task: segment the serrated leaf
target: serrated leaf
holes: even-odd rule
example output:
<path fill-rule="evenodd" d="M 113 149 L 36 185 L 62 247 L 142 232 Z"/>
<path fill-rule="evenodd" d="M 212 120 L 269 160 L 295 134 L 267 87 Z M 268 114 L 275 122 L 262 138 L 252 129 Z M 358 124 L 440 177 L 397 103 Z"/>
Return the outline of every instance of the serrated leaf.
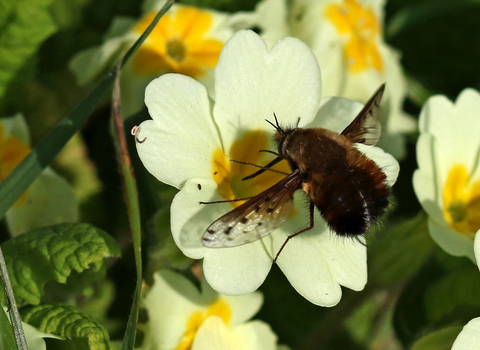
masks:
<path fill-rule="evenodd" d="M 452 346 L 455 339 L 463 327 L 459 326 L 451 326 L 438 330 L 427 335 L 421 338 L 412 346 L 411 350 L 449 350 Z"/>
<path fill-rule="evenodd" d="M 419 215 L 396 226 L 387 228 L 380 237 L 376 238 L 369 247 L 369 266 L 370 270 L 369 275 L 372 282 L 384 286 L 386 286 L 401 282 L 415 274 L 423 263 L 427 260 L 436 246 L 428 232 L 427 221 L 428 217 L 423 211 Z"/>
<path fill-rule="evenodd" d="M 79 273 L 89 268 L 99 268 L 106 257 L 116 257 L 120 255 L 119 247 L 113 238 L 103 231 L 87 223 L 76 223 L 74 224 L 62 224 L 31 231 L 8 241 L 2 245 L 9 274 L 18 304 L 25 302 L 39 305 L 45 283 L 53 280 L 64 284 L 73 269 Z"/>
<path fill-rule="evenodd" d="M 57 28 L 49 12 L 49 8 L 54 0 L 22 0 L 18 1 L 6 0 L 0 0 L 0 91 L 0 97 L 4 94 L 7 85 L 24 64 L 35 52 L 42 42 L 58 29 Z"/>
<path fill-rule="evenodd" d="M 104 350 L 115 349 L 109 340 L 109 335 L 105 328 L 100 324 L 87 315 L 80 313 L 75 307 L 66 305 L 39 305 L 26 308 L 22 310 L 22 317 L 25 322 L 35 327 L 44 332 L 54 334 L 61 337 L 68 338 L 83 338 L 87 341 L 88 345 L 91 350 Z"/>
<path fill-rule="evenodd" d="M 472 264 L 469 267 L 452 271 L 448 274 L 429 286 L 425 294 L 425 306 L 427 319 L 431 322 L 438 322 L 450 315 L 453 320 L 461 319 L 467 321 L 480 313 L 480 275 L 477 267 Z"/>

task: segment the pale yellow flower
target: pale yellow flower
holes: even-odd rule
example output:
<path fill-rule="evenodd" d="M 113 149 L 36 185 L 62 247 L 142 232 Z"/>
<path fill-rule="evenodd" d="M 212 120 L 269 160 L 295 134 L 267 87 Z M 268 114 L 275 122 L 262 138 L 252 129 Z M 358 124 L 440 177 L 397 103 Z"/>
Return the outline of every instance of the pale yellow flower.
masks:
<path fill-rule="evenodd" d="M 480 128 L 480 94 L 472 89 L 465 89 L 453 104 L 444 96 L 434 96 L 429 99 L 422 109 L 419 122 L 421 132 L 417 145 L 417 161 L 420 168 L 414 172 L 413 183 L 416 194 L 425 211 L 429 214 L 429 229 L 433 239 L 447 252 L 456 256 L 467 256 L 475 261 L 473 240 L 480 227 L 480 167 L 479 163 L 480 145 L 480 140 L 478 132 Z"/>
<path fill-rule="evenodd" d="M 145 336 L 142 348 L 148 350 L 236 350 L 244 349 L 255 350 L 276 350 L 276 336 L 265 322 L 248 320 L 259 310 L 263 300 L 262 295 L 257 292 L 242 296 L 235 297 L 222 295 L 213 291 L 209 285 L 203 281 L 201 291 L 184 277 L 169 270 L 162 270 L 154 274 L 154 283 L 143 300 L 143 304 L 148 314 L 148 322 L 144 325 Z"/>

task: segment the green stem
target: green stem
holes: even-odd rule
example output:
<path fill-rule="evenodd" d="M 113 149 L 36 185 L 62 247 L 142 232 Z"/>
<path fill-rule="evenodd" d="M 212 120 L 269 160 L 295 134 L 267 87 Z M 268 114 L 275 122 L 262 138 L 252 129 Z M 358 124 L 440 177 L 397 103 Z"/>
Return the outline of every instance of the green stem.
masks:
<path fill-rule="evenodd" d="M 14 294 L 9 277 L 7 267 L 4 258 L 3 252 L 0 246 L 0 274 L 4 289 L 6 298 L 7 298 L 9 307 L 9 313 L 13 328 L 16 342 L 18 350 L 28 350 L 25 335 L 23 330 L 22 323 L 18 310 Z"/>

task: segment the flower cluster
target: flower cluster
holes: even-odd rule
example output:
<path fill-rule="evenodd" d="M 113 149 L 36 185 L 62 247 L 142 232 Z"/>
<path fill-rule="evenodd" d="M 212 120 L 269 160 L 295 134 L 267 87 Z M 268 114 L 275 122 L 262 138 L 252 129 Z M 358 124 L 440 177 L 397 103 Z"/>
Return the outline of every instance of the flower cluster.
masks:
<path fill-rule="evenodd" d="M 275 130 L 264 120 L 275 114 L 283 124 L 294 125 L 300 116 L 299 127 L 323 127 L 340 133 L 363 108 L 360 103 L 341 98 L 321 98 L 321 78 L 317 60 L 307 46 L 297 39 L 289 38 L 280 41 L 269 50 L 263 40 L 252 31 L 240 31 L 225 45 L 215 70 L 215 99 L 213 106 L 205 87 L 189 77 L 171 74 L 164 75 L 152 82 L 146 89 L 146 104 L 152 119 L 142 123 L 137 138 L 137 149 L 144 166 L 159 180 L 180 189 L 171 206 L 171 226 L 174 239 L 184 254 L 194 259 L 203 259 L 205 278 L 214 289 L 224 294 L 235 295 L 253 292 L 263 283 L 271 267 L 273 259 L 288 236 L 305 225 L 308 214 L 301 195 L 295 197 L 295 211 L 281 227 L 263 239 L 240 247 L 217 249 L 205 248 L 201 242 L 201 235 L 214 220 L 233 208 L 232 203 L 199 206 L 199 202 L 224 200 L 249 197 L 269 188 L 283 177 L 275 172 L 267 172 L 249 181 L 241 181 L 255 169 L 245 164 L 231 163 L 230 160 L 266 165 L 272 156 L 258 151 L 272 148 L 270 141 Z M 341 285 L 360 291 L 367 281 L 366 248 L 361 240 L 342 239 L 330 232 L 324 220 L 316 212 L 314 229 L 299 236 L 289 242 L 276 262 L 298 292 L 317 305 L 334 306 L 341 298 Z M 398 172 L 398 164 L 393 157 L 378 148 L 360 145 L 359 149 L 376 162 L 386 174 L 390 185 L 395 182 Z M 289 171 L 288 164 L 281 162 L 275 169 Z"/>

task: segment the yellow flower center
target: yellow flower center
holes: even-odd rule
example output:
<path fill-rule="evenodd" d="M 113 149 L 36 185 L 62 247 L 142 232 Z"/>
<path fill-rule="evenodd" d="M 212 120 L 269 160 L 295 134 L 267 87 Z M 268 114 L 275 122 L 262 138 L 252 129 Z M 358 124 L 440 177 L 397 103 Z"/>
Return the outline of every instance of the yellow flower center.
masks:
<path fill-rule="evenodd" d="M 218 60 L 223 43 L 208 36 L 214 22 L 212 13 L 208 11 L 203 11 L 193 7 L 185 6 L 179 6 L 176 12 L 172 14 L 166 14 L 162 17 L 145 42 L 136 53 L 133 63 L 134 72 L 139 75 L 151 75 L 169 72 L 181 73 L 196 78 L 202 76 L 206 69 L 214 68 Z M 134 28 L 135 33 L 141 34 L 148 26 L 155 16 L 157 12 L 152 12 L 145 15 Z"/>
<path fill-rule="evenodd" d="M 377 43 L 381 30 L 380 24 L 377 20 L 373 11 L 370 7 L 363 7 L 355 0 L 344 0 L 344 2 L 339 4 L 331 4 L 326 7 L 325 12 L 327 19 L 333 23 L 339 34 L 346 36 L 347 38 L 344 48 L 344 58 L 348 70 L 353 73 L 360 73 L 369 68 L 373 68 L 379 71 L 383 71 L 383 63 L 378 50 Z"/>
<path fill-rule="evenodd" d="M 250 131 L 245 134 L 232 145 L 228 157 L 220 148 L 214 151 L 212 159 L 212 169 L 213 177 L 218 185 L 219 194 L 226 200 L 241 198 L 253 197 L 272 186 L 286 176 L 275 172 L 268 170 L 254 178 L 243 182 L 243 178 L 254 173 L 260 169 L 250 165 L 232 162 L 229 160 L 234 160 L 264 166 L 274 159 L 273 155 L 263 152 L 259 153 L 260 150 L 267 150 L 269 135 L 264 131 Z M 283 161 L 271 168 L 289 173 L 291 169 L 286 161 Z M 239 206 L 242 202 L 231 202 L 233 207 Z"/>
<path fill-rule="evenodd" d="M 0 124 L 0 182 L 2 182 L 13 170 L 30 152 L 30 147 L 17 138 L 12 136 L 4 136 L 4 129 L 2 124 Z M 24 202 L 26 198 L 26 191 L 15 204 L 18 205 Z"/>
<path fill-rule="evenodd" d="M 223 299 L 219 298 L 215 302 L 211 304 L 205 312 L 197 312 L 193 313 L 187 322 L 186 332 L 184 334 L 183 338 L 178 346 L 175 350 L 190 350 L 194 338 L 198 330 L 205 320 L 210 316 L 216 315 L 220 317 L 227 326 L 231 320 L 231 311 L 230 307 Z"/>
<path fill-rule="evenodd" d="M 454 165 L 450 171 L 444 189 L 444 216 L 449 225 L 458 232 L 465 235 L 473 237 L 475 233 L 480 229 L 480 181 L 473 182 L 469 177 L 468 173 L 463 165 Z"/>

